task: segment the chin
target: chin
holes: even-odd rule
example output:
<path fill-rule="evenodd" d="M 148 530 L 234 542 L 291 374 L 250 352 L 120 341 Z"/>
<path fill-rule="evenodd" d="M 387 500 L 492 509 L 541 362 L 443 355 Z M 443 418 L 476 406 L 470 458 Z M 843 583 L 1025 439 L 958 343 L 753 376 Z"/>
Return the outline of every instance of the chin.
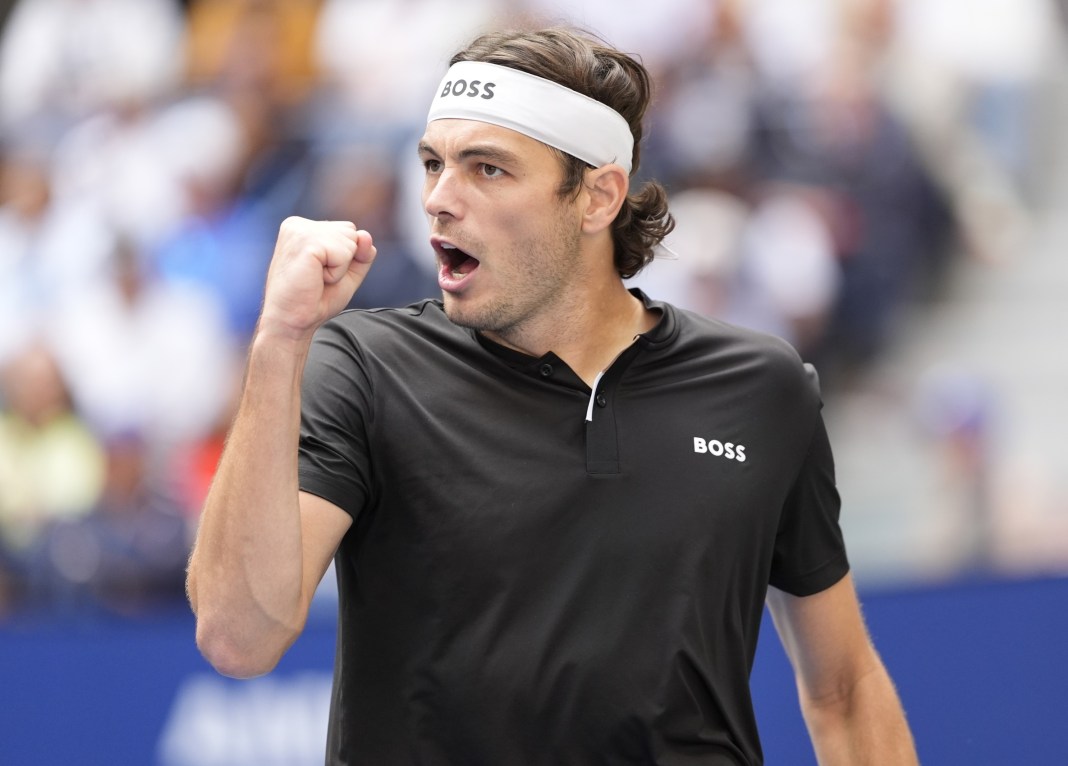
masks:
<path fill-rule="evenodd" d="M 452 322 L 457 325 L 474 329 L 481 329 L 476 312 L 472 312 L 469 307 L 463 305 L 463 301 L 448 293 L 443 293 L 443 308 L 448 319 Z"/>
<path fill-rule="evenodd" d="M 456 325 L 483 332 L 496 332 L 502 323 L 492 310 L 485 307 L 472 306 L 467 302 L 445 292 L 443 299 L 443 305 L 446 316 Z"/>

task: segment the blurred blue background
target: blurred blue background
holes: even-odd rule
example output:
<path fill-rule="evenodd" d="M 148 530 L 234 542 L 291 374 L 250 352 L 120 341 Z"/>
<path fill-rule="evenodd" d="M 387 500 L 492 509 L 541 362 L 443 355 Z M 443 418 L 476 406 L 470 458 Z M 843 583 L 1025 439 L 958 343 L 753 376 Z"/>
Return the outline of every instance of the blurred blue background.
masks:
<path fill-rule="evenodd" d="M 655 297 L 786 337 L 819 369 L 844 503 L 843 525 L 872 633 L 901 691 L 925 764 L 1068 763 L 1066 614 L 1068 602 L 1068 357 L 1062 335 L 1068 324 L 1068 217 L 1066 5 L 1062 0 L 588 0 L 7 0 L 0 10 L 0 764 L 300 764 L 321 762 L 334 627 L 332 584 L 324 583 L 308 631 L 275 673 L 241 684 L 217 677 L 197 655 L 182 591 L 184 563 L 232 410 L 278 224 L 287 215 L 354 220 L 374 234 L 380 258 L 353 305 L 398 305 L 438 293 L 418 199 L 421 170 L 413 148 L 449 54 L 482 28 L 570 20 L 641 56 L 658 83 L 639 172 L 668 186 L 678 224 L 662 257 L 632 281 Z M 787 664 L 768 623 L 753 680 L 769 764 L 812 764 Z"/>

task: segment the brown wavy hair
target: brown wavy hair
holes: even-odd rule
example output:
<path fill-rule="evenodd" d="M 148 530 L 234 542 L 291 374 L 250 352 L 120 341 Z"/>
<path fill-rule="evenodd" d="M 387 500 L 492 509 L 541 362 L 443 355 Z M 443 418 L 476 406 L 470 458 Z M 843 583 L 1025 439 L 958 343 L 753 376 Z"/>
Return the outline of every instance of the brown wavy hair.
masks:
<path fill-rule="evenodd" d="M 453 56 L 450 65 L 462 61 L 477 61 L 506 66 L 553 81 L 608 105 L 626 119 L 634 139 L 631 176 L 638 170 L 643 129 L 642 121 L 652 97 L 652 83 L 648 72 L 638 60 L 614 48 L 590 33 L 569 27 L 552 27 L 547 29 L 500 31 L 483 34 Z M 629 193 L 612 226 L 615 268 L 623 279 L 634 276 L 652 260 L 655 248 L 674 227 L 674 220 L 669 212 L 666 189 L 658 182 L 649 180 L 635 193 Z M 563 161 L 565 176 L 559 190 L 562 197 L 577 195 L 590 165 L 557 149 Z"/>

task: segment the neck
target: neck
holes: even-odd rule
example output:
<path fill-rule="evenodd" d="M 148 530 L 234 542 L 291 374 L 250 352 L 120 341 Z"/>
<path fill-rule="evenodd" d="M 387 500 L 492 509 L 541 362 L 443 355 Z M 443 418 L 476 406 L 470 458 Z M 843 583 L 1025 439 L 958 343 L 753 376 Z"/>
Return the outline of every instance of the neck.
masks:
<path fill-rule="evenodd" d="M 636 336 L 651 329 L 658 320 L 657 314 L 646 309 L 643 303 L 629 292 L 621 280 L 617 278 L 601 281 L 596 288 L 583 290 L 569 299 L 562 298 L 557 312 L 545 322 L 535 327 L 525 326 L 522 331 L 505 333 L 485 332 L 486 337 L 499 343 L 532 356 L 541 356 L 551 351 L 563 360 L 583 380 L 591 386 L 598 375 L 609 366 L 634 340 Z"/>

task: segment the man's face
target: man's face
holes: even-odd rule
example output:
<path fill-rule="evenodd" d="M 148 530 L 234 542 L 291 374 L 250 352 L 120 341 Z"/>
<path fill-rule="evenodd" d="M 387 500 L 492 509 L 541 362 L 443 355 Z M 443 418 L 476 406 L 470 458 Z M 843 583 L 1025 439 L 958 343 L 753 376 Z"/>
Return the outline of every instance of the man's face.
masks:
<path fill-rule="evenodd" d="M 471 120 L 447 119 L 430 122 L 418 150 L 426 171 L 422 200 L 430 221 L 431 243 L 438 257 L 440 286 L 447 315 L 453 322 L 506 338 L 535 326 L 537 320 L 550 320 L 563 297 L 583 275 L 580 253 L 581 215 L 578 203 L 561 199 L 556 191 L 563 177 L 562 164 L 554 152 L 540 142 L 506 128 Z"/>

